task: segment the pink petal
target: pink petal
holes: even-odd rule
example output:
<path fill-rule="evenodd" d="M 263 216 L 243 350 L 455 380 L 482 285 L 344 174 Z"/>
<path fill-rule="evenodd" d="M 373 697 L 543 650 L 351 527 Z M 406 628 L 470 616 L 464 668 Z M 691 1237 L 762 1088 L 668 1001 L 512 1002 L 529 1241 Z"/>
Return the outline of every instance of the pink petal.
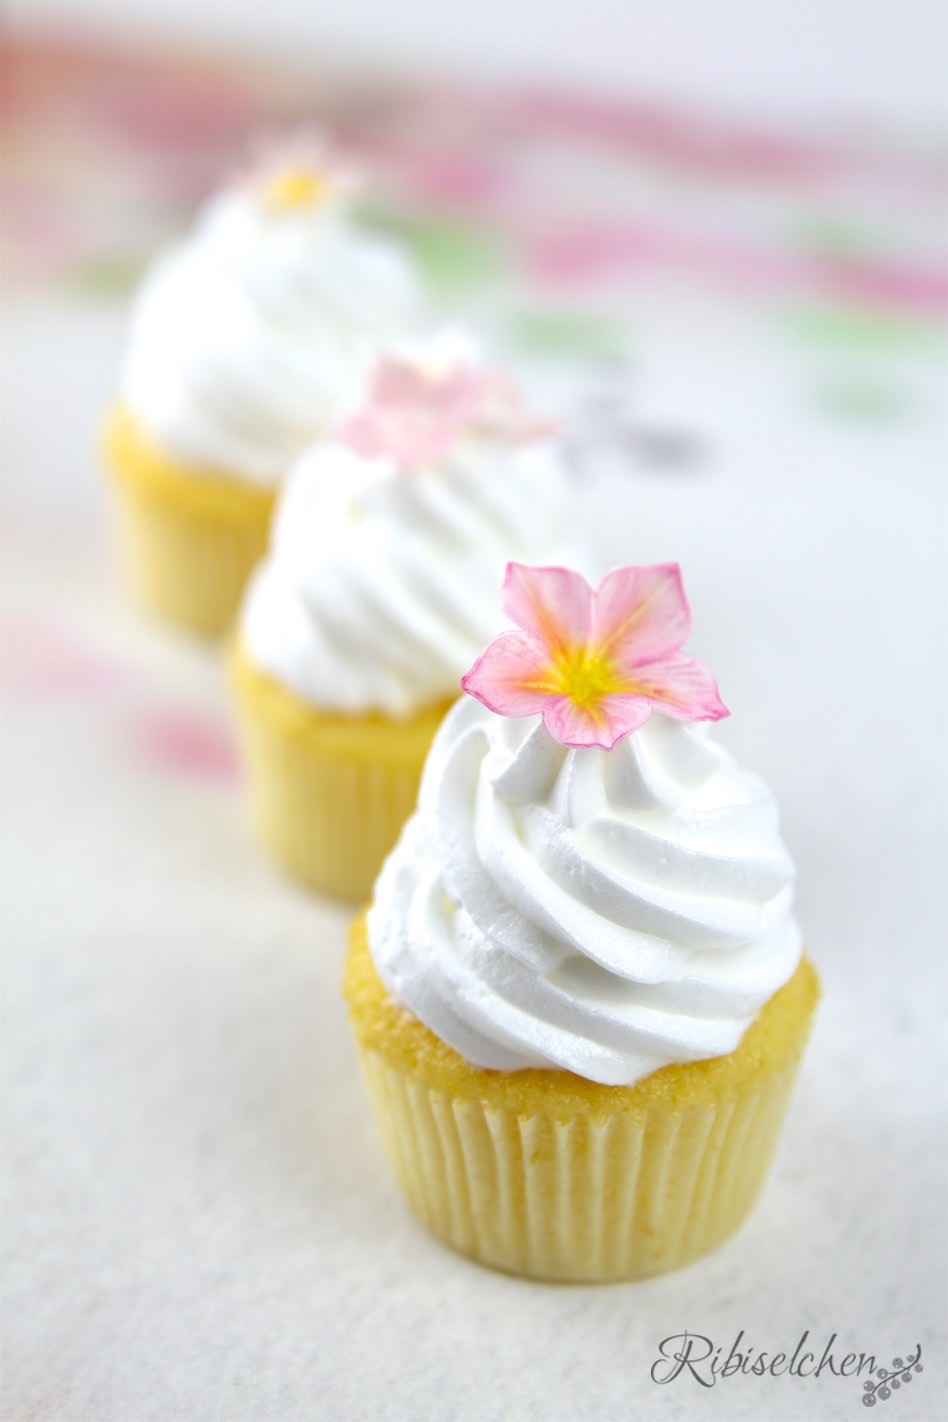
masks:
<path fill-rule="evenodd" d="M 648 698 L 626 693 L 612 693 L 602 697 L 596 709 L 598 715 L 604 716 L 609 727 L 613 745 L 636 731 L 649 719 L 653 706 Z"/>
<path fill-rule="evenodd" d="M 519 632 L 505 632 L 491 642 L 461 681 L 462 688 L 497 713 L 516 716 L 533 714 L 543 709 L 550 697 L 550 667 L 548 655 L 535 641 Z"/>
<path fill-rule="evenodd" d="M 387 455 L 404 465 L 414 466 L 435 462 L 446 454 L 472 422 L 478 410 L 482 392 L 482 378 L 476 370 L 460 367 L 440 375 L 430 375 L 408 361 L 385 358 L 379 365 L 365 405 L 343 424 L 339 436 L 357 452 L 369 457 Z"/>
<path fill-rule="evenodd" d="M 365 407 L 344 421 L 338 432 L 340 440 L 357 453 L 367 458 L 377 457 L 384 452 L 386 444 L 385 425 L 375 410 Z"/>
<path fill-rule="evenodd" d="M 485 371 L 478 425 L 486 431 L 514 442 L 525 443 L 551 435 L 557 428 L 557 423 L 532 415 L 527 408 L 518 386 L 504 374 Z"/>
<path fill-rule="evenodd" d="M 640 727 L 651 713 L 651 703 L 643 697 L 616 694 L 604 696 L 593 708 L 578 705 L 565 695 L 548 699 L 542 713 L 543 723 L 550 734 L 562 744 L 573 747 L 597 746 L 609 750 L 620 740 Z"/>
<path fill-rule="evenodd" d="M 395 409 L 404 404 L 412 405 L 424 400 L 427 392 L 423 375 L 412 362 L 384 356 L 378 363 L 370 390 L 369 404 L 376 409 Z"/>
<path fill-rule="evenodd" d="M 459 366 L 437 374 L 430 374 L 409 361 L 386 358 L 381 361 L 372 385 L 370 404 L 396 414 L 406 408 L 416 411 L 424 411 L 431 419 L 443 418 L 455 421 L 461 417 L 465 422 L 472 417 L 482 400 L 483 378 L 478 370 L 465 366 Z"/>
<path fill-rule="evenodd" d="M 413 467 L 437 462 L 454 445 L 457 429 L 445 422 L 436 422 L 424 415 L 406 408 L 398 413 L 363 410 L 349 420 L 341 432 L 342 439 L 356 452 L 367 457 L 389 456 L 399 465 Z"/>
<path fill-rule="evenodd" d="M 730 714 L 720 698 L 714 676 L 708 667 L 698 659 L 681 654 L 634 668 L 634 694 L 651 698 L 659 708 L 677 719 L 688 720 L 718 720 Z"/>
<path fill-rule="evenodd" d="M 594 594 L 592 616 L 592 642 L 598 651 L 605 652 L 625 670 L 670 654 L 676 651 L 686 639 L 690 625 L 690 612 L 677 562 L 651 566 L 619 568 L 609 573 L 601 580 Z"/>
<path fill-rule="evenodd" d="M 507 565 L 502 594 L 501 605 L 504 612 L 523 630 L 540 641 L 549 653 L 572 649 L 585 644 L 589 636 L 592 599 L 593 595 L 590 586 L 580 574 L 561 567 L 532 567 L 512 562 Z"/>

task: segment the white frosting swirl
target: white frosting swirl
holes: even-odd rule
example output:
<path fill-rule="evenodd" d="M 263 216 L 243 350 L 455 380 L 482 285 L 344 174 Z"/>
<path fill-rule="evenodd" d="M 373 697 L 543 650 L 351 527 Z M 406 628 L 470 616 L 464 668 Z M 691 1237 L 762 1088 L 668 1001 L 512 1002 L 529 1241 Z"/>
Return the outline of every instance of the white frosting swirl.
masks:
<path fill-rule="evenodd" d="M 464 697 L 444 721 L 428 758 L 418 808 L 380 874 L 368 920 L 369 942 L 379 973 L 393 996 L 473 1064 L 501 1070 L 552 1066 L 607 1084 L 629 1084 L 665 1065 L 729 1054 L 766 1000 L 792 976 L 802 952 L 800 933 L 792 912 L 794 867 L 779 837 L 776 803 L 761 779 L 740 769 L 701 724 L 681 723 L 658 713 L 612 750 L 563 748 L 536 718 L 502 718 Z"/>
<path fill-rule="evenodd" d="M 160 258 L 147 275 L 133 311 L 131 341 L 122 381 L 123 397 L 149 433 L 182 461 L 214 469 L 256 485 L 276 483 L 304 447 L 357 400 L 380 345 L 417 327 L 422 305 L 418 281 L 405 255 L 390 242 L 357 230 L 335 203 L 273 211 L 248 187 L 219 194 L 207 207 L 192 234 Z"/>
<path fill-rule="evenodd" d="M 521 444 L 494 436 L 469 434 L 433 467 L 403 470 L 387 457 L 366 458 L 339 442 L 318 442 L 294 467 L 284 485 L 272 528 L 270 553 L 254 574 L 240 619 L 244 645 L 254 662 L 312 706 L 351 714 L 378 711 L 397 718 L 457 694 L 461 679 L 496 628 L 496 594 L 508 560 L 582 562 L 570 533 L 572 484 L 555 446 L 546 440 Z"/>

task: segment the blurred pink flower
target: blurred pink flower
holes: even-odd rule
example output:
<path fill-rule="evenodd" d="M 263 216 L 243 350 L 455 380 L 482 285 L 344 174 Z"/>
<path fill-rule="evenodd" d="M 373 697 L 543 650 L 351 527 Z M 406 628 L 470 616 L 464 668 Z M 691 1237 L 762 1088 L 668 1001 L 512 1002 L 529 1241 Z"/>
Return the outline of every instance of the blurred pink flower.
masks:
<path fill-rule="evenodd" d="M 271 130 L 258 136 L 252 143 L 250 161 L 242 175 L 242 181 L 265 205 L 276 211 L 290 211 L 300 208 L 345 204 L 360 186 L 359 175 L 342 157 L 325 132 L 315 124 L 301 124 L 282 130 Z"/>
<path fill-rule="evenodd" d="M 353 450 L 367 457 L 389 456 L 402 466 L 415 467 L 434 463 L 445 455 L 466 433 L 476 430 L 516 440 L 528 440 L 546 433 L 552 427 L 530 418 L 522 407 L 516 387 L 501 376 L 467 364 L 459 364 L 435 372 L 414 361 L 388 357 L 379 362 L 366 404 L 343 424 L 339 435 Z"/>

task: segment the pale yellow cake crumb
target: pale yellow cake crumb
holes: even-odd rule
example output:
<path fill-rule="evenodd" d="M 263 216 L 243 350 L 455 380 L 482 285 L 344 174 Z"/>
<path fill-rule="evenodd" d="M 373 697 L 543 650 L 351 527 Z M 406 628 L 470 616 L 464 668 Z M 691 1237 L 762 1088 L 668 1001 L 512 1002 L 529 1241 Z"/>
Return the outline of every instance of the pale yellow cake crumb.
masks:
<path fill-rule="evenodd" d="M 353 902 L 364 901 L 385 858 L 415 806 L 422 769 L 431 741 L 450 704 L 442 701 L 400 721 L 379 715 L 353 716 L 324 712 L 307 704 L 258 668 L 236 640 L 231 653 L 231 673 L 236 695 L 253 815 L 260 835 L 281 865 L 294 877 L 314 889 Z"/>
<path fill-rule="evenodd" d="M 468 1062 L 389 997 L 372 964 L 363 916 L 354 924 L 343 986 L 366 1078 L 392 1166 L 413 1210 L 436 1235 L 452 1247 L 492 1266 L 543 1279 L 599 1282 L 632 1278 L 679 1267 L 721 1243 L 741 1224 L 759 1193 L 773 1150 L 820 991 L 816 973 L 805 957 L 789 982 L 765 1005 L 734 1053 L 708 1061 L 668 1066 L 627 1087 L 608 1086 L 552 1070 L 487 1071 Z"/>
<path fill-rule="evenodd" d="M 265 551 L 276 491 L 251 485 L 220 472 L 186 464 L 171 457 L 154 442 L 127 408 L 117 405 L 106 420 L 102 438 L 104 456 L 116 493 L 124 557 L 133 586 L 147 607 L 187 630 L 214 637 L 226 632 L 235 620 L 246 581 Z"/>

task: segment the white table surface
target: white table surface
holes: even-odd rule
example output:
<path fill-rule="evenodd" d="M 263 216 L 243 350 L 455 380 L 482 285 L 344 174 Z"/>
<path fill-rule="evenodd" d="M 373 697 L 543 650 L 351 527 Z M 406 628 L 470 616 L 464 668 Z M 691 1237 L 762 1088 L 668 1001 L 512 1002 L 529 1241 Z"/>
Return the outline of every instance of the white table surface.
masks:
<path fill-rule="evenodd" d="M 921 1343 L 925 1371 L 879 1407 L 890 1421 L 948 1416 L 945 1322 L 944 953 L 944 429 L 936 363 L 906 370 L 914 420 L 841 425 L 799 413 L 790 369 L 728 350 L 710 321 L 656 346 L 642 373 L 642 408 L 667 416 L 677 406 L 710 434 L 710 467 L 697 474 L 596 475 L 587 508 L 609 516 L 603 560 L 680 559 L 696 616 L 691 646 L 714 666 L 732 715 L 720 735 L 774 786 L 799 872 L 799 910 L 826 992 L 771 1179 L 751 1222 L 718 1253 L 678 1274 L 628 1286 L 553 1288 L 479 1269 L 433 1242 L 405 1210 L 381 1153 L 338 993 L 348 914 L 283 882 L 248 834 L 220 657 L 145 621 L 123 600 L 89 433 L 112 388 L 122 343 L 122 313 L 31 298 L 7 309 L 4 463 L 5 836 L 5 1410 L 7 1422 L 208 1422 L 212 1419 L 461 1419 L 848 1418 L 860 1413 L 861 1379 L 732 1377 L 707 1390 L 686 1375 L 659 1387 L 649 1377 L 661 1340 L 688 1330 L 729 1348 L 739 1331 L 755 1350 L 791 1351 L 801 1335 L 889 1362 Z"/>

